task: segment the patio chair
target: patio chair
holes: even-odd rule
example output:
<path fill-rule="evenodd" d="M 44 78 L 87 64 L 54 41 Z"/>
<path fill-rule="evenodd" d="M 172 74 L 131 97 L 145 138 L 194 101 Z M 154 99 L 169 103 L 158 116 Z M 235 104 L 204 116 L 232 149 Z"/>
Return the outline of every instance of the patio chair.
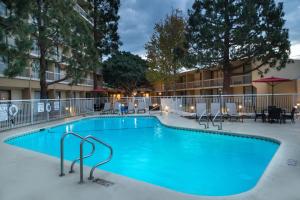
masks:
<path fill-rule="evenodd" d="M 260 113 L 256 111 L 258 110 L 254 109 L 255 115 L 254 121 L 256 122 L 258 118 L 261 118 L 262 120 L 262 122 L 266 122 L 266 116 L 264 108 Z"/>
<path fill-rule="evenodd" d="M 273 122 L 282 123 L 283 120 L 282 115 L 282 110 L 281 108 L 271 107 L 269 108 L 268 109 L 268 122 L 273 123 Z"/>
<path fill-rule="evenodd" d="M 285 123 L 287 119 L 291 120 L 291 123 L 295 123 L 295 116 L 296 108 L 294 108 L 292 109 L 290 114 L 288 114 L 284 111 L 282 115 L 283 122 Z"/>
<path fill-rule="evenodd" d="M 128 102 L 128 108 L 127 112 L 130 113 L 134 114 L 135 113 L 135 109 L 134 104 L 133 102 Z"/>
<path fill-rule="evenodd" d="M 226 103 L 227 115 L 230 121 L 233 119 L 231 118 L 235 118 L 237 120 L 241 120 L 243 123 L 243 116 L 241 115 L 237 112 L 237 108 L 236 103 Z"/>
<path fill-rule="evenodd" d="M 196 106 L 196 113 L 197 119 L 200 125 L 202 125 L 206 128 L 209 128 L 209 122 L 208 124 L 209 117 L 207 112 L 207 108 L 206 103 L 197 103 Z M 202 123 L 202 119 L 205 118 L 206 118 L 206 123 Z"/>
<path fill-rule="evenodd" d="M 139 101 L 138 104 L 137 113 L 140 113 L 138 112 L 143 111 L 145 114 L 146 112 L 146 103 L 143 101 Z"/>
<path fill-rule="evenodd" d="M 106 114 L 111 113 L 111 103 L 107 102 L 104 104 L 104 107 L 102 111 L 101 110 L 100 114 Z"/>
<path fill-rule="evenodd" d="M 119 102 L 115 102 L 114 104 L 113 113 L 120 113 L 121 111 L 121 103 Z"/>

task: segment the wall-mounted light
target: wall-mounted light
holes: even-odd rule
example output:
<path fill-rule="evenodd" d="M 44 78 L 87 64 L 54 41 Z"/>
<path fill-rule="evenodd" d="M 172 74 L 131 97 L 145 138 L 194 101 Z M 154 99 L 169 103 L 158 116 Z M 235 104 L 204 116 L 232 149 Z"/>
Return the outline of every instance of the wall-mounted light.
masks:
<path fill-rule="evenodd" d="M 191 106 L 190 109 L 193 110 L 196 108 L 193 106 Z"/>
<path fill-rule="evenodd" d="M 166 105 L 164 110 L 167 112 L 168 112 L 169 107 L 167 106 Z"/>
<path fill-rule="evenodd" d="M 241 105 L 239 105 L 238 108 L 241 109 L 244 107 Z"/>

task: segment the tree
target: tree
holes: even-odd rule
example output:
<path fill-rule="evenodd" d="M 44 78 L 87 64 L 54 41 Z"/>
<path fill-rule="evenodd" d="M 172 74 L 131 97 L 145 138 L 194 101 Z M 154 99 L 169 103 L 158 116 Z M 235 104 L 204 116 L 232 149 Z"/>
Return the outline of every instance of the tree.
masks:
<path fill-rule="evenodd" d="M 163 22 L 158 23 L 155 25 L 154 32 L 152 36 L 150 41 L 145 45 L 147 56 L 147 60 L 149 64 L 149 69 L 147 75 L 148 79 L 152 82 L 159 81 L 164 82 L 165 85 L 169 85 L 172 81 L 173 83 L 174 94 L 176 91 L 176 81 L 177 75 L 179 71 L 182 67 L 186 67 L 185 63 L 186 53 L 186 45 L 185 28 L 186 24 L 184 19 L 180 10 L 172 10 L 171 14 L 166 16 Z"/>
<path fill-rule="evenodd" d="M 118 29 L 118 22 L 119 18 L 118 12 L 120 5 L 120 0 L 89 0 L 89 9 L 91 10 L 90 15 L 92 19 L 93 27 L 93 32 L 94 46 L 96 50 L 94 60 L 96 61 L 93 66 L 94 88 L 98 88 L 97 75 L 97 70 L 101 69 L 101 65 L 98 61 L 102 62 L 103 56 L 111 54 L 117 52 L 120 44 L 121 44 L 119 40 L 120 38 L 117 31 Z"/>
<path fill-rule="evenodd" d="M 9 34 L 13 35 L 16 44 L 21 41 L 19 45 L 14 45 L 14 52 L 23 56 L 21 57 L 11 57 L 8 64 L 8 69 L 5 74 L 10 77 L 18 75 L 28 66 L 28 62 L 32 59 L 29 55 L 28 45 L 35 47 L 38 51 L 39 56 L 33 59 L 38 61 L 39 75 L 40 81 L 41 99 L 47 98 L 47 94 L 48 86 L 71 78 L 73 83 L 77 83 L 86 73 L 90 66 L 84 65 L 90 62 L 93 50 L 89 47 L 93 47 L 91 31 L 86 22 L 74 9 L 76 2 L 75 0 L 54 1 L 50 0 L 30 0 L 25 3 L 19 0 L 17 1 L 7 1 L 8 5 L 12 5 L 13 10 L 11 10 L 12 20 L 23 23 L 12 23 Z M 59 67 L 64 63 L 66 71 L 65 76 L 56 78 L 56 80 L 51 82 L 47 82 L 46 77 L 49 64 L 54 64 Z M 19 63 L 20 58 L 24 61 L 17 65 L 13 63 Z"/>
<path fill-rule="evenodd" d="M 28 5 L 23 3 L 22 0 L 10 1 L 2 1 L 7 8 L 8 13 L 6 17 L 0 17 L 1 22 L 0 29 L 0 52 L 1 58 L 5 64 L 6 62 L 8 67 L 4 70 L 4 74 L 8 76 L 15 76 L 21 74 L 24 70 L 24 66 L 29 65 L 28 54 L 32 46 L 32 42 L 30 37 L 31 29 L 27 25 L 28 22 L 23 19 L 27 19 L 27 15 L 26 11 L 28 10 Z"/>
<path fill-rule="evenodd" d="M 103 67 L 103 73 L 105 82 L 114 87 L 119 88 L 125 90 L 127 96 L 130 96 L 135 89 L 140 86 L 146 84 L 146 75 L 147 65 L 146 61 L 139 57 L 128 52 L 120 52 L 113 55 L 108 60 L 104 62 Z"/>
<path fill-rule="evenodd" d="M 187 11 L 189 16 L 187 30 L 187 37 L 189 45 L 189 52 L 195 59 L 198 67 L 205 68 L 214 68 L 219 67 L 223 72 L 224 79 L 223 83 L 224 93 L 231 93 L 230 86 L 230 82 L 231 76 L 245 74 L 257 70 L 261 73 L 265 73 L 271 68 L 275 68 L 279 70 L 287 64 L 290 51 L 290 43 L 288 39 L 288 30 L 284 28 L 283 7 L 283 3 L 275 4 L 274 0 L 266 0 L 262 1 L 258 0 L 249 1 L 239 0 L 195 0 L 191 10 Z M 247 70 L 242 69 L 247 66 L 252 66 Z"/>

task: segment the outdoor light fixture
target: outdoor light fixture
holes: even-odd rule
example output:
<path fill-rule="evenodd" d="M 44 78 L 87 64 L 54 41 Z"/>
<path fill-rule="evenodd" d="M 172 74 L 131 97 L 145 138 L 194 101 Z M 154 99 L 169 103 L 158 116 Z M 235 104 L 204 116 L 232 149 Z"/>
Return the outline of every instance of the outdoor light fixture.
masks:
<path fill-rule="evenodd" d="M 193 110 L 194 110 L 194 106 L 191 106 L 190 109 Z"/>
<path fill-rule="evenodd" d="M 165 111 L 168 112 L 169 107 L 167 106 L 165 106 Z"/>
<path fill-rule="evenodd" d="M 134 104 L 135 107 L 137 107 L 137 104 Z"/>
<path fill-rule="evenodd" d="M 182 106 L 180 103 L 179 107 L 181 108 Z"/>
<path fill-rule="evenodd" d="M 159 96 L 163 94 L 161 93 L 160 91 L 158 94 Z"/>
<path fill-rule="evenodd" d="M 69 107 L 66 107 L 65 110 L 69 110 Z"/>
<path fill-rule="evenodd" d="M 241 105 L 238 106 L 240 110 L 241 109 L 244 107 Z"/>

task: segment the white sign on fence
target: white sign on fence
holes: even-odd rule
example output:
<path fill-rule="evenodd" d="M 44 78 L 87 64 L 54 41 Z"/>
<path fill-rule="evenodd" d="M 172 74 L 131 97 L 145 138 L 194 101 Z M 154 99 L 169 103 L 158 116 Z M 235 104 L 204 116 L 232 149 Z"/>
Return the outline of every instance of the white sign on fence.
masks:
<path fill-rule="evenodd" d="M 8 120 L 8 110 L 7 112 L 8 105 L 6 104 L 0 104 L 0 121 L 4 121 Z"/>
<path fill-rule="evenodd" d="M 36 104 L 38 105 L 38 111 L 39 113 L 44 112 L 44 103 L 40 103 Z"/>
<path fill-rule="evenodd" d="M 54 110 L 57 111 L 60 109 L 60 102 L 59 101 L 55 101 L 54 104 Z"/>

